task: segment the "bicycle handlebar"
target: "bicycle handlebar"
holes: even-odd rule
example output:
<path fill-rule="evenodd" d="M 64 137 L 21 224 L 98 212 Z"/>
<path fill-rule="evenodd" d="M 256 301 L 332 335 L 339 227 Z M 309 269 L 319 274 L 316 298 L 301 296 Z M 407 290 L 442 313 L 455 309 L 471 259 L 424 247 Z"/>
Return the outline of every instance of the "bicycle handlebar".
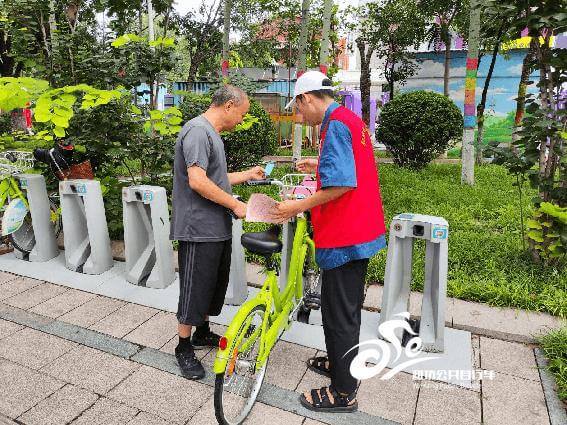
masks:
<path fill-rule="evenodd" d="M 264 179 L 262 180 L 247 180 L 245 184 L 249 186 L 268 186 L 270 185 L 283 186 L 283 182 L 273 179 Z"/>

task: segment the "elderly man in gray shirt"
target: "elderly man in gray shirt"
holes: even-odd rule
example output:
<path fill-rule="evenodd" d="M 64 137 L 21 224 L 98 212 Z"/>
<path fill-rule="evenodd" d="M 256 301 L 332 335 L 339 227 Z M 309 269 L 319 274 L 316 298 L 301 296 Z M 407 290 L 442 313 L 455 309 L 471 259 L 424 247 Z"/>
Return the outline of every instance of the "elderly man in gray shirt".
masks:
<path fill-rule="evenodd" d="M 203 366 L 193 353 L 195 349 L 217 347 L 220 337 L 210 330 L 208 318 L 220 314 L 228 285 L 231 255 L 232 220 L 229 210 L 242 219 L 246 214 L 246 204 L 232 197 L 231 186 L 250 180 L 260 180 L 265 178 L 264 170 L 259 166 L 242 172 L 228 173 L 224 145 L 219 133 L 231 130 L 241 122 L 249 109 L 249 101 L 246 94 L 239 88 L 226 84 L 213 93 L 211 106 L 205 113 L 187 122 L 179 134 L 175 147 L 173 191 L 173 206 L 170 239 L 179 241 L 178 257 L 179 263 L 180 291 L 177 316 L 179 340 L 175 353 L 183 375 L 190 379 L 201 379 L 206 375 Z M 196 330 L 191 337 L 193 326 Z"/>

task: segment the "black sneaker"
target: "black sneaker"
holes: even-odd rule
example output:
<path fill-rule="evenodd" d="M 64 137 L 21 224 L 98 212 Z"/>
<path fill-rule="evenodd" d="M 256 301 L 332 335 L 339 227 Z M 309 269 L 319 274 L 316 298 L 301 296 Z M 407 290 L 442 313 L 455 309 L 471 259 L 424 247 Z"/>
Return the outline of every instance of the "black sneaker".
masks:
<path fill-rule="evenodd" d="M 197 359 L 193 350 L 180 351 L 176 348 L 175 355 L 177 360 L 183 376 L 188 379 L 195 380 L 203 379 L 205 376 L 205 370 L 202 365 L 200 361 Z"/>
<path fill-rule="evenodd" d="M 194 333 L 191 339 L 191 343 L 196 350 L 209 348 L 213 347 L 214 348 L 218 348 L 219 342 L 221 337 L 208 329 L 208 333 L 200 334 L 197 332 Z"/>

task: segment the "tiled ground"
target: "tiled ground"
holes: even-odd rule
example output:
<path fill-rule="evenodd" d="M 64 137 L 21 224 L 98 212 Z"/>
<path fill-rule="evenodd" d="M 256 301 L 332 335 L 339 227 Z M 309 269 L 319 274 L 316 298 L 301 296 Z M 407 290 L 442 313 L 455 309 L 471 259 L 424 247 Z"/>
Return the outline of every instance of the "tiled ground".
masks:
<path fill-rule="evenodd" d="M 203 383 L 190 381 L 179 376 L 8 321 L 0 319 L 0 423 L 2 415 L 25 424 L 215 424 L 212 387 Z M 550 424 L 547 409 L 532 346 L 473 335 L 473 363 L 476 368 L 495 372 L 494 380 L 486 379 L 469 389 L 431 381 L 414 381 L 411 375 L 402 372 L 390 380 L 381 380 L 377 377 L 361 382 L 358 394 L 360 412 L 404 424 Z M 0 273 L 0 303 L 95 331 L 171 354 L 176 344 L 176 320 L 174 314 L 25 278 Z M 305 363 L 309 357 L 322 354 L 311 349 L 281 341 L 272 352 L 265 382 L 298 393 L 328 384 L 328 379 L 307 370 Z M 298 415 L 294 408 L 284 410 L 258 402 L 246 423 L 253 424 L 313 425 L 321 422 Z M 215 350 L 198 352 L 205 365 L 211 367 L 214 360 Z M 216 332 L 222 332 L 226 328 L 214 325 Z M 332 414 L 327 421 L 334 423 Z"/>

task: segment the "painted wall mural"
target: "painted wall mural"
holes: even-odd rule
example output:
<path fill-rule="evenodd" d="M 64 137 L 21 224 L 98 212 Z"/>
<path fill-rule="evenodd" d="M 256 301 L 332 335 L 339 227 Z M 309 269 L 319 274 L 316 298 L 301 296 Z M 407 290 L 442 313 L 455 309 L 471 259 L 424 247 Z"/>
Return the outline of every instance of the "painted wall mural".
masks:
<path fill-rule="evenodd" d="M 504 55 L 498 55 L 488 91 L 485 113 L 486 140 L 509 141 L 511 133 L 511 125 L 516 106 L 515 100 L 518 88 L 523 60 L 527 51 L 526 49 L 514 49 L 509 51 Z M 443 82 L 444 60 L 443 53 L 425 52 L 416 54 L 421 66 L 418 73 L 407 81 L 405 85 L 397 88 L 402 92 L 421 90 L 429 90 L 443 93 Z M 450 66 L 450 97 L 464 113 L 465 95 L 466 65 L 466 51 L 453 51 Z M 477 86 L 475 100 L 475 106 L 480 102 L 483 88 L 491 59 L 490 55 L 484 55 L 479 64 L 477 75 Z M 528 89 L 529 93 L 537 94 L 537 89 L 533 83 Z M 530 80 L 537 81 L 539 73 L 535 72 L 530 75 Z M 512 121 L 509 120 L 512 113 Z"/>

